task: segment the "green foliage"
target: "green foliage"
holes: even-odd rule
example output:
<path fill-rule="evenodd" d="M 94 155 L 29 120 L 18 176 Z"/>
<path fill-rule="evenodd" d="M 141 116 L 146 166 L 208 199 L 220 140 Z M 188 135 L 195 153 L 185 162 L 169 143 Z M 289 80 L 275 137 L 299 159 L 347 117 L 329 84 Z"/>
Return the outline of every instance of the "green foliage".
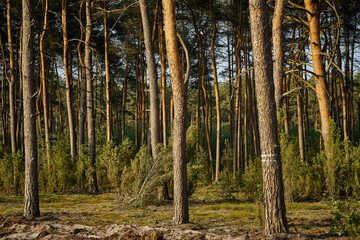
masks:
<path fill-rule="evenodd" d="M 342 202 L 339 200 L 335 200 L 333 204 L 334 211 L 331 212 L 331 228 L 329 233 L 332 235 L 336 235 L 340 237 L 343 236 L 353 236 L 360 233 L 360 216 L 358 212 L 357 211 L 350 208 L 350 203 L 347 204 L 347 206 Z"/>
<path fill-rule="evenodd" d="M 303 163 L 301 162 L 299 152 L 298 139 L 290 136 L 284 133 L 280 134 L 281 156 L 283 172 L 283 177 L 285 193 L 285 197 L 286 201 L 290 202 L 309 198 L 318 198 L 322 196 L 323 186 L 324 178 L 323 180 L 322 168 L 316 161 L 312 162 L 306 161 Z"/>
<path fill-rule="evenodd" d="M 18 151 L 16 154 L 13 154 L 4 149 L 3 145 L 1 143 L 0 152 L 1 157 L 0 160 L 0 192 L 7 194 L 15 193 L 18 194 L 22 192 L 22 187 L 24 183 L 24 169 L 25 165 L 24 158 Z"/>
<path fill-rule="evenodd" d="M 45 147 L 40 149 L 39 162 L 39 182 L 40 188 L 47 192 L 58 192 L 73 191 L 76 181 L 76 177 L 74 169 L 76 169 L 76 162 L 71 157 L 70 152 L 70 148 L 68 142 L 68 135 L 62 135 L 60 134 L 55 136 L 53 141 L 51 143 L 50 158 L 48 158 Z"/>
<path fill-rule="evenodd" d="M 97 169 L 98 179 L 99 184 L 102 185 L 109 183 L 116 187 L 119 187 L 121 183 L 121 175 L 125 167 L 130 165 L 130 160 L 134 158 L 136 149 L 132 142 L 126 138 L 121 144 L 117 146 L 112 142 L 105 144 L 101 149 L 98 155 Z"/>
<path fill-rule="evenodd" d="M 262 169 L 261 162 L 259 158 L 253 158 L 255 159 L 250 159 L 244 174 L 242 178 L 242 190 L 245 194 L 247 196 L 248 200 L 255 201 L 261 201 L 263 195 L 262 182 Z"/>
<path fill-rule="evenodd" d="M 132 203 L 142 205 L 153 203 L 158 199 L 158 193 L 157 188 L 163 186 L 165 179 L 169 178 L 170 173 L 169 162 L 171 159 L 167 153 L 169 151 L 163 150 L 159 155 L 158 159 L 154 160 L 147 152 L 147 148 L 144 144 L 140 149 L 135 158 L 131 160 L 130 166 L 125 166 L 122 173 L 121 180 L 120 189 L 119 193 L 123 202 Z"/>

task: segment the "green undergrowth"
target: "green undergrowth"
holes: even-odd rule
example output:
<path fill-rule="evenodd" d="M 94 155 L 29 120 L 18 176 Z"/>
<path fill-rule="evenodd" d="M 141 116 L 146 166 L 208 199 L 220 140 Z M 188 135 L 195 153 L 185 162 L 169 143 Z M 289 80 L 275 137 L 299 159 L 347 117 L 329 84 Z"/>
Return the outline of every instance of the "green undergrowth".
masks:
<path fill-rule="evenodd" d="M 125 205 L 120 203 L 119 195 L 115 192 L 108 192 L 96 195 L 78 194 L 40 194 L 40 205 L 42 218 L 46 220 L 52 220 L 64 224 L 107 225 L 114 224 L 143 225 L 167 227 L 172 225 L 173 208 L 171 201 L 165 201 L 160 204 L 137 207 L 130 205 Z M 243 199 L 239 193 L 233 193 L 234 197 L 232 200 L 225 200 L 218 197 L 216 185 L 206 187 L 200 186 L 190 199 L 190 224 L 192 229 L 230 229 L 236 231 L 256 232 L 262 230 L 263 209 L 261 204 Z M 332 220 L 334 208 L 331 201 L 322 201 L 318 202 L 293 202 L 287 204 L 287 213 L 289 224 L 290 232 L 299 232 L 316 236 L 328 236 L 332 225 Z M 7 196 L 0 196 L 0 216 L 4 217 L 17 215 L 21 215 L 23 210 L 23 197 Z M 350 205 L 355 209 L 360 207 L 360 203 L 353 200 Z"/>

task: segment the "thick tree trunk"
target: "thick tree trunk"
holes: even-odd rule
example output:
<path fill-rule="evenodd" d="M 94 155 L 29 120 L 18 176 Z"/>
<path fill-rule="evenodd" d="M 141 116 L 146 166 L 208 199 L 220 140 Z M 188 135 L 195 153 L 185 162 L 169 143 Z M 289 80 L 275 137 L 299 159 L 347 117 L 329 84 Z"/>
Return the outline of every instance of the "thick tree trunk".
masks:
<path fill-rule="evenodd" d="M 159 142 L 159 136 L 160 132 L 159 123 L 159 111 L 158 90 L 157 77 L 155 61 L 154 56 L 152 43 L 151 39 L 152 35 L 149 20 L 147 8 L 146 0 L 140 0 L 140 5 L 142 20 L 145 44 L 146 53 L 147 65 L 149 80 L 150 102 L 150 126 L 151 136 L 150 134 L 151 143 L 152 155 L 155 160 L 157 157 L 157 145 Z"/>
<path fill-rule="evenodd" d="M 91 48 L 92 26 L 91 12 L 92 10 L 92 0 L 86 0 L 86 23 L 85 46 L 85 60 L 86 76 L 87 84 L 86 88 L 87 118 L 87 123 L 88 145 L 88 154 L 90 158 L 92 171 L 90 174 L 88 181 L 88 191 L 91 193 L 98 193 L 98 188 L 96 172 L 95 163 L 95 127 L 94 108 L 93 89 L 91 67 Z"/>
<path fill-rule="evenodd" d="M 184 81 L 179 54 L 176 31 L 175 0 L 163 0 L 165 31 L 166 47 L 170 72 L 171 76 L 175 111 L 174 110 L 173 142 L 174 168 L 174 223 L 177 224 L 187 223 L 189 220 L 188 206 L 187 189 L 186 151 L 186 100 L 187 102 L 186 94 L 187 90 Z"/>
<path fill-rule="evenodd" d="M 316 91 L 320 111 L 321 127 L 322 136 L 325 144 L 325 149 L 328 155 L 331 155 L 331 150 L 328 148 L 327 143 L 329 136 L 330 127 L 329 124 L 330 111 L 329 106 L 329 98 L 327 94 L 327 86 L 325 78 L 325 72 L 323 60 L 321 53 L 320 28 L 320 24 L 319 20 L 320 14 L 319 7 L 319 1 L 308 0 L 304 0 L 306 10 L 308 11 L 307 16 L 309 24 L 310 32 L 310 37 L 313 67 L 315 75 Z"/>
<path fill-rule="evenodd" d="M 73 159 L 75 159 L 77 154 L 76 149 L 76 136 L 74 122 L 72 106 L 72 95 L 71 91 L 72 87 L 72 82 L 71 78 L 72 78 L 71 74 L 69 74 L 68 53 L 69 52 L 67 28 L 67 0 L 62 0 L 62 18 L 63 36 L 63 40 L 64 44 L 63 49 L 63 60 L 65 77 L 66 89 L 66 97 L 69 132 L 70 141 L 71 155 Z"/>
<path fill-rule="evenodd" d="M 268 12 L 265 0 L 249 0 L 250 10 L 251 32 L 253 51 L 253 57 L 255 70 L 256 84 L 256 92 L 258 107 L 259 124 L 261 152 L 263 179 L 264 203 L 265 234 L 274 234 L 288 232 L 282 175 L 282 171 L 280 149 L 277 133 L 277 123 L 276 106 L 274 92 L 272 65 L 271 51 L 271 47 L 267 42 L 271 35 L 267 32 L 268 16 Z"/>
<path fill-rule="evenodd" d="M 36 84 L 33 73 L 34 62 L 33 37 L 33 33 L 32 28 L 33 24 L 31 19 L 32 13 L 33 5 L 31 0 L 22 0 L 23 42 L 22 40 L 23 48 L 23 80 L 24 122 L 25 159 L 25 179 L 24 202 L 24 216 L 28 219 L 33 219 L 40 216 L 39 204 L 38 181 L 37 147 L 36 120 L 35 100 L 34 96 L 36 92 Z"/>

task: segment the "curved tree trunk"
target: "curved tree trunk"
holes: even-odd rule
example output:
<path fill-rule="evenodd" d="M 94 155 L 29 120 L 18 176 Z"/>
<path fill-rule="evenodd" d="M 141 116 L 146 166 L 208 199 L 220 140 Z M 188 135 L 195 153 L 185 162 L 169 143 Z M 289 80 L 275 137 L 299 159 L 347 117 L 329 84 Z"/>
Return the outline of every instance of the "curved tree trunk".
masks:
<path fill-rule="evenodd" d="M 153 50 L 152 43 L 152 35 L 149 20 L 147 8 L 146 0 L 140 0 L 140 7 L 141 11 L 142 21 L 144 36 L 146 54 L 147 66 L 149 77 L 150 104 L 150 127 L 151 135 L 150 133 L 152 155 L 155 160 L 157 157 L 157 145 L 159 142 L 159 110 L 158 93 L 158 89 L 156 68 Z"/>
<path fill-rule="evenodd" d="M 33 35 L 32 27 L 33 25 L 31 17 L 32 13 L 33 5 L 31 0 L 23 0 L 22 4 L 23 40 L 22 42 L 23 46 L 23 56 L 22 60 L 23 70 L 23 93 L 24 115 L 24 132 L 25 154 L 25 178 L 24 201 L 24 216 L 28 219 L 33 219 L 40 216 L 39 204 L 38 181 L 37 147 L 36 120 L 35 100 L 34 96 L 36 92 L 36 82 L 34 78 L 33 71 L 34 64 Z"/>
<path fill-rule="evenodd" d="M 166 47 L 172 84 L 174 103 L 173 147 L 174 165 L 174 223 L 177 224 L 187 223 L 189 220 L 188 206 L 187 189 L 186 149 L 186 90 L 186 86 L 184 82 L 183 74 L 181 69 L 181 65 L 177 39 L 176 29 L 175 0 L 163 0 L 165 31 Z"/>
<path fill-rule="evenodd" d="M 45 35 L 47 30 L 48 8 L 48 0 L 45 0 L 44 18 L 43 29 L 40 39 L 40 59 L 41 61 L 40 66 L 41 68 L 40 75 L 42 87 L 42 97 L 43 105 L 44 117 L 45 139 L 46 150 L 48 167 L 50 167 L 50 150 L 49 129 L 48 109 L 47 100 L 47 83 L 45 73 L 45 64 L 44 51 Z"/>
<path fill-rule="evenodd" d="M 249 0 L 250 10 L 251 33 L 256 82 L 256 92 L 258 108 L 258 113 L 260 137 L 262 166 L 263 178 L 264 206 L 264 217 L 265 221 L 264 226 L 264 230 L 265 234 L 274 234 L 288 232 L 282 177 L 282 171 L 280 149 L 277 132 L 277 121 L 276 106 L 274 92 L 271 51 L 271 45 L 267 44 L 268 39 L 270 39 L 270 33 L 267 31 L 268 15 L 266 0 Z"/>

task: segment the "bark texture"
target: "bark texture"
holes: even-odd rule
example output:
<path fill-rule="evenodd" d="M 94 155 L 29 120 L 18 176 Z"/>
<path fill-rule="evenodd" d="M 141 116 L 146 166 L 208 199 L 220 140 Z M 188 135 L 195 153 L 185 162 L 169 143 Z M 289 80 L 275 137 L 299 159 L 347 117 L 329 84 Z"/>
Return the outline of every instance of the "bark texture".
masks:
<path fill-rule="evenodd" d="M 62 0 L 62 16 L 63 38 L 63 60 L 65 77 L 66 89 L 66 102 L 68 117 L 68 121 L 69 133 L 70 141 L 71 155 L 73 159 L 76 158 L 76 137 L 74 121 L 73 115 L 72 104 L 72 95 L 71 91 L 72 85 L 72 74 L 69 73 L 68 52 L 69 47 L 68 45 L 67 22 L 67 0 Z"/>
<path fill-rule="evenodd" d="M 110 67 L 108 57 L 108 34 L 109 36 L 107 25 L 106 3 L 104 1 L 104 32 L 105 52 L 105 63 L 106 83 L 106 115 L 107 137 L 107 141 L 110 142 L 112 138 L 112 107 L 111 100 L 110 95 L 111 97 Z"/>
<path fill-rule="evenodd" d="M 159 124 L 159 112 L 158 89 L 156 68 L 153 50 L 152 43 L 152 35 L 149 20 L 146 0 L 140 0 L 140 5 L 145 44 L 145 52 L 146 56 L 148 73 L 149 77 L 150 104 L 150 126 L 151 136 L 150 134 L 151 142 L 152 155 L 155 160 L 157 157 L 157 145 L 159 142 L 159 131 L 160 133 Z"/>
<path fill-rule="evenodd" d="M 216 127 L 217 125 L 216 132 L 216 150 L 215 171 L 215 181 L 219 181 L 220 165 L 221 143 L 221 120 L 220 99 L 219 86 L 218 84 L 217 69 L 215 53 L 215 41 L 217 30 L 216 26 L 216 22 L 213 10 L 213 1 L 211 1 L 210 5 L 211 17 L 212 25 L 213 31 L 212 29 L 211 48 L 212 64 L 213 70 L 214 84 L 215 90 L 216 112 Z"/>
<path fill-rule="evenodd" d="M 86 23 L 85 46 L 85 62 L 87 87 L 86 90 L 87 118 L 88 147 L 88 154 L 91 160 L 91 166 L 92 170 L 89 177 L 88 182 L 88 189 L 89 193 L 98 193 L 98 188 L 96 172 L 95 163 L 95 123 L 94 110 L 93 89 L 91 67 L 91 48 L 92 26 L 91 12 L 92 6 L 92 0 L 86 0 Z"/>
<path fill-rule="evenodd" d="M 182 71 L 177 39 L 176 29 L 175 0 L 163 0 L 164 19 L 165 27 L 165 32 L 166 48 L 168 59 L 170 74 L 172 82 L 174 109 L 173 132 L 174 179 L 174 216 L 173 220 L 175 224 L 181 224 L 189 222 L 187 188 L 186 150 L 186 100 L 187 102 L 186 93 L 186 88 Z"/>
<path fill-rule="evenodd" d="M 34 69 L 33 70 L 34 65 L 32 19 L 32 11 L 33 7 L 32 0 L 23 0 L 22 2 L 23 42 L 22 40 L 23 48 L 22 64 L 23 66 L 23 94 L 24 116 L 24 133 L 25 155 L 25 178 L 24 201 L 24 216 L 28 219 L 33 219 L 40 216 L 38 185 L 38 174 L 37 151 L 36 115 L 35 104 L 36 83 L 33 75 Z"/>
<path fill-rule="evenodd" d="M 273 20 L 272 30 L 273 46 L 274 58 L 273 69 L 273 73 L 275 89 L 275 97 L 277 109 L 281 109 L 282 89 L 282 81 L 284 73 L 283 72 L 283 58 L 284 52 L 283 48 L 282 27 L 284 8 L 284 0 L 276 0 L 274 13 Z"/>
<path fill-rule="evenodd" d="M 270 35 L 267 29 L 267 24 L 269 19 L 266 0 L 249 0 L 250 11 L 251 33 L 253 54 L 255 71 L 256 91 L 258 112 L 261 152 L 263 179 L 264 205 L 264 220 L 265 234 L 274 234 L 288 232 L 282 177 L 282 170 L 280 152 L 280 148 L 277 133 L 277 123 L 276 106 L 274 92 L 272 65 L 271 52 L 271 45 L 267 44 L 268 39 L 270 39 Z"/>
<path fill-rule="evenodd" d="M 306 10 L 308 11 L 307 16 L 309 24 L 310 32 L 311 51 L 312 53 L 313 69 L 315 74 L 316 92 L 319 105 L 321 124 L 321 131 L 322 135 L 325 145 L 325 149 L 328 155 L 330 154 L 331 150 L 328 148 L 327 143 L 329 136 L 329 125 L 330 109 L 329 98 L 327 94 L 327 84 L 325 78 L 325 67 L 323 62 L 323 58 L 321 54 L 320 28 L 319 18 L 320 16 L 319 5 L 320 5 L 319 0 L 304 0 Z"/>

